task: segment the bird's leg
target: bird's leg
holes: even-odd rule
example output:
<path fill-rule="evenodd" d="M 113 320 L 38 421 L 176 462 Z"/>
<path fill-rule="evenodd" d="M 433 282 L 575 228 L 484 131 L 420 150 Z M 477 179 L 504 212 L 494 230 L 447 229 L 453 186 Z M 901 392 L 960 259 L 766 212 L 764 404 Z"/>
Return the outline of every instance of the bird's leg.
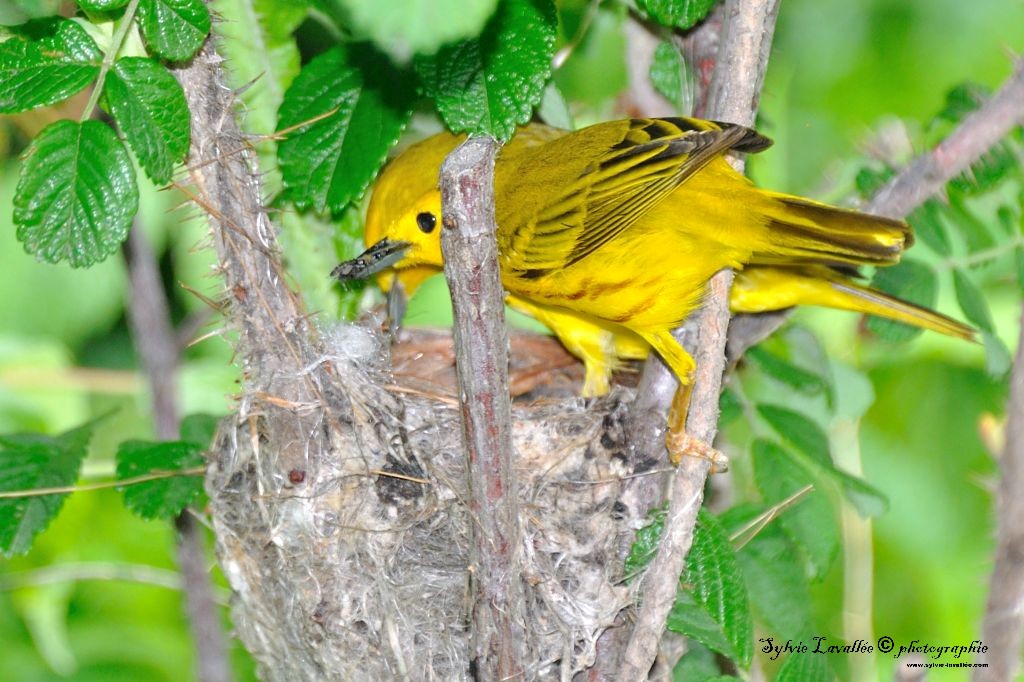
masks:
<path fill-rule="evenodd" d="M 725 472 L 728 468 L 728 458 L 708 444 L 686 433 L 687 414 L 692 391 L 695 362 L 691 356 L 668 331 L 640 333 L 660 355 L 681 383 L 674 396 L 668 417 L 668 431 L 666 435 L 666 446 L 671 463 L 677 467 L 684 456 L 699 457 L 711 461 L 711 473 Z"/>
<path fill-rule="evenodd" d="M 397 343 L 408 301 L 403 287 L 400 282 L 396 278 L 391 287 L 388 291 L 386 299 L 387 303 L 388 328 L 392 343 Z"/>
<path fill-rule="evenodd" d="M 693 384 L 688 382 L 680 385 L 675 394 L 668 414 L 668 429 L 665 440 L 670 462 L 677 467 L 684 456 L 698 457 L 706 459 L 712 463 L 710 473 L 721 473 L 728 470 L 728 459 L 723 453 L 686 432 L 686 422 Z"/>

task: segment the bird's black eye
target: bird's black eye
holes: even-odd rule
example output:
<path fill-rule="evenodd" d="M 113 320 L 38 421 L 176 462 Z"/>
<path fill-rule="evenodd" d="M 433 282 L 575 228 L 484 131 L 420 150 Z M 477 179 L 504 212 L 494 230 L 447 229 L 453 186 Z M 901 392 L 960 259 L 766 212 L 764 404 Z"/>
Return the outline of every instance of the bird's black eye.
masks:
<path fill-rule="evenodd" d="M 437 221 L 435 215 L 429 212 L 421 212 L 416 216 L 417 225 L 422 232 L 429 234 L 435 229 Z"/>

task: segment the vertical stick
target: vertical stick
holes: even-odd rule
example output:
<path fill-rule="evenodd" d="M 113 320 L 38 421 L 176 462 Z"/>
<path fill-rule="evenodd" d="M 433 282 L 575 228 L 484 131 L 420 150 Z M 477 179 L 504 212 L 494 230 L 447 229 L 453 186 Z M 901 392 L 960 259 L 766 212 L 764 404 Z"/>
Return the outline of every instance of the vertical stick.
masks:
<path fill-rule="evenodd" d="M 508 386 L 508 337 L 504 321 L 504 291 L 500 280 L 495 232 L 493 171 L 498 145 L 492 138 L 472 138 L 451 153 L 440 171 L 443 209 L 442 248 L 445 264 L 444 270 L 453 301 L 455 350 L 465 450 L 468 458 L 473 536 L 473 657 L 479 679 L 506 680 L 522 676 L 523 646 L 523 594 L 519 578 L 519 533 L 516 477 L 512 461 L 511 408 Z"/>
<path fill-rule="evenodd" d="M 618 677 L 625 680 L 645 679 L 657 655 L 658 643 L 676 595 L 678 584 L 693 537 L 697 514 L 703 499 L 703 487 L 710 469 L 710 461 L 696 458 L 684 458 L 673 476 L 663 535 L 657 552 L 645 577 L 636 624 L 625 652 Z M 780 0 L 726 0 L 724 7 L 724 34 L 710 94 L 710 113 L 717 119 L 749 125 L 754 120 Z M 729 318 L 728 301 L 733 272 L 725 269 L 710 280 L 705 304 L 700 312 L 696 348 L 693 353 L 697 365 L 687 427 L 690 435 L 708 444 L 712 444 L 717 428 L 719 395 L 725 363 L 725 347 Z"/>
<path fill-rule="evenodd" d="M 179 354 L 167 299 L 160 276 L 157 259 L 147 239 L 136 223 L 131 230 L 124 248 L 129 274 L 128 318 L 135 346 L 149 382 L 156 436 L 161 439 L 172 440 L 179 438 L 180 416 L 178 406 L 177 377 Z M 177 532 L 176 554 L 183 578 L 185 605 L 196 654 L 196 678 L 202 682 L 228 682 L 232 677 L 220 612 L 215 600 L 203 537 L 203 528 L 184 510 L 174 521 Z"/>
<path fill-rule="evenodd" d="M 1024 638 L 1024 539 L 1024 497 L 1021 493 L 1024 488 L 1024 311 L 1022 311 L 1020 337 L 1011 374 L 1009 403 L 1007 408 L 1006 439 L 1000 463 L 1000 479 L 998 491 L 997 546 L 982 631 L 982 642 L 989 648 L 978 660 L 988 664 L 988 668 L 976 669 L 973 680 L 1005 680 L 1014 679 L 1021 667 L 1021 649 Z"/>

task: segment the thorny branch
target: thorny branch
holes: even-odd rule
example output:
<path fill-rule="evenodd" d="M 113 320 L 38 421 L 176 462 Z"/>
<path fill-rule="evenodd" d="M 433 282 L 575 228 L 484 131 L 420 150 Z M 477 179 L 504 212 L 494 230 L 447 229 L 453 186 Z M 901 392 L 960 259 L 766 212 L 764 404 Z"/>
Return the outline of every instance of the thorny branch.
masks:
<path fill-rule="evenodd" d="M 1013 74 L 993 96 L 979 109 L 973 112 L 947 137 L 933 149 L 917 158 L 902 172 L 885 185 L 864 209 L 869 212 L 892 217 L 904 217 L 930 197 L 941 192 L 946 182 L 968 169 L 971 164 L 1016 126 L 1024 122 L 1024 60 L 1019 60 Z"/>
<path fill-rule="evenodd" d="M 442 245 L 445 275 L 451 291 L 454 320 L 453 328 L 464 442 L 471 490 L 469 504 L 472 515 L 474 602 L 472 613 L 473 655 L 478 673 L 485 679 L 511 679 L 522 675 L 525 610 L 519 575 L 519 514 L 511 430 L 511 402 L 508 384 L 508 337 L 504 317 L 504 293 L 499 274 L 495 230 L 493 174 L 498 145 L 492 138 L 472 138 L 452 152 L 442 167 L 440 181 L 443 203 Z"/>
<path fill-rule="evenodd" d="M 169 307 L 154 252 L 137 223 L 131 229 L 125 248 L 130 280 L 128 316 L 135 345 L 149 381 L 156 435 L 159 439 L 172 440 L 179 438 L 180 416 L 178 407 L 177 380 L 179 353 L 171 320 Z M 175 520 L 177 531 L 177 558 L 182 573 L 186 608 L 196 650 L 196 676 L 204 682 L 228 682 L 232 677 L 220 612 L 214 596 L 202 530 L 185 509 Z"/>
<path fill-rule="evenodd" d="M 1020 669 L 1022 642 L 1024 638 L 1024 535 L 1024 496 L 1020 495 L 1024 487 L 1024 311 L 1022 309 L 1020 337 L 1011 373 L 1004 448 L 999 462 L 1001 475 L 997 495 L 997 548 L 982 628 L 982 640 L 989 649 L 979 660 L 988 664 L 988 668 L 977 669 L 973 679 L 981 681 L 1014 679 Z"/>
<path fill-rule="evenodd" d="M 192 116 L 192 134 L 189 164 L 192 187 L 182 188 L 208 214 L 212 227 L 213 241 L 230 305 L 229 318 L 240 336 L 235 346 L 243 367 L 246 396 L 274 396 L 283 403 L 310 404 L 322 399 L 323 369 L 302 372 L 315 356 L 316 335 L 306 316 L 299 296 L 289 288 L 277 254 L 276 234 L 263 206 L 262 188 L 257 173 L 255 155 L 234 117 L 235 95 L 225 83 L 221 59 L 210 38 L 188 65 L 174 70 L 184 90 Z M 320 451 L 308 440 L 314 421 L 289 418 L 271 426 L 283 428 L 282 441 L 293 445 L 279 453 L 283 470 L 305 466 L 309 451 Z M 240 408 L 240 420 L 247 419 L 260 410 L 246 398 Z"/>
<path fill-rule="evenodd" d="M 309 323 L 299 296 L 288 286 L 279 257 L 275 231 L 265 211 L 254 151 L 238 126 L 236 94 L 226 84 L 222 58 L 216 51 L 214 33 L 189 62 L 172 69 L 184 91 L 191 116 L 191 141 L 188 162 L 188 182 L 179 186 L 206 214 L 224 288 L 224 311 L 234 335 L 233 346 L 244 377 L 237 413 L 221 426 L 221 435 L 212 452 L 207 487 L 227 470 L 245 482 L 245 475 L 260 476 L 263 515 L 250 514 L 246 520 L 262 529 L 272 522 L 269 500 L 278 500 L 291 475 L 314 478 L 323 465 L 331 434 L 322 425 L 335 419 L 335 413 L 326 407 L 321 412 L 302 408 L 310 405 L 339 406 L 339 401 L 324 399 L 331 386 L 316 330 Z M 277 637 L 262 637 L 255 613 L 285 613 L 281 594 L 262 592 L 259 599 L 248 591 L 232 602 L 235 627 L 260 664 L 261 676 L 303 679 L 317 665 L 302 648 L 290 646 L 287 627 L 279 622 Z M 264 588 L 282 579 L 278 568 L 286 560 L 280 543 L 263 540 L 258 562 L 236 533 L 235 518 L 224 512 L 222 498 L 211 496 L 218 556 L 236 594 L 257 582 Z M 237 463 L 222 455 L 241 430 L 248 435 L 258 457 L 251 468 L 236 472 L 231 467 Z"/>
<path fill-rule="evenodd" d="M 703 489 L 711 464 L 707 459 L 684 458 L 672 478 L 664 531 L 656 554 L 643 580 L 639 607 L 633 632 L 624 654 L 619 679 L 644 679 L 654 662 L 668 614 L 675 600 L 679 578 L 692 541 L 696 519 L 703 497 Z M 713 118 L 749 125 L 754 121 L 778 10 L 778 0 L 727 0 L 724 6 L 724 34 L 715 69 L 710 96 Z M 719 396 L 725 360 L 725 348 L 729 317 L 728 298 L 733 274 L 727 269 L 712 278 L 697 328 L 697 343 L 693 353 L 697 368 L 686 429 L 690 435 L 711 445 L 717 428 Z"/>

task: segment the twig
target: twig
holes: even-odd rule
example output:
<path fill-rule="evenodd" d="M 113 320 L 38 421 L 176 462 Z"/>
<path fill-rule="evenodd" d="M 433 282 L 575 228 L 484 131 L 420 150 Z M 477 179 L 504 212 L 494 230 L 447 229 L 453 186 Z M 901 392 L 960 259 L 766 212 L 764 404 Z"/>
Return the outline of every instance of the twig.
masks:
<path fill-rule="evenodd" d="M 853 641 L 859 638 L 873 641 L 874 560 L 872 520 L 860 514 L 849 500 L 843 500 L 840 506 L 840 518 L 842 537 L 843 580 L 842 609 L 843 632 L 848 640 Z M 835 465 L 841 470 L 855 476 L 862 477 L 864 473 L 859 438 L 860 418 L 842 415 L 833 421 L 829 435 L 833 451 Z M 849 663 L 850 679 L 869 679 L 877 675 L 877 657 L 874 653 L 852 657 Z"/>
<path fill-rule="evenodd" d="M 312 375 L 304 375 L 302 382 L 290 379 L 316 355 L 301 346 L 313 336 L 298 296 L 286 286 L 286 279 L 277 255 L 276 233 L 263 206 L 258 174 L 254 171 L 255 157 L 234 117 L 235 95 L 224 83 L 223 60 L 210 40 L 188 64 L 174 71 L 185 92 L 192 116 L 192 145 L 188 164 L 193 187 L 181 187 L 208 215 L 225 289 L 229 294 L 225 310 L 233 327 L 240 333 L 236 348 L 247 369 L 246 387 L 308 403 L 314 396 L 292 397 L 290 393 L 306 394 L 315 382 Z M 302 466 L 306 456 L 301 446 L 282 453 L 284 467 Z M 304 425 L 295 425 L 295 443 L 304 443 Z M 277 352 L 266 352 L 270 346 Z"/>
<path fill-rule="evenodd" d="M 196 467 L 188 469 L 162 472 L 154 472 L 147 474 L 115 481 L 110 481 L 74 486 L 60 486 L 22 490 L 0 492 L 0 499 L 32 497 L 55 494 L 67 494 L 128 486 L 161 479 L 182 476 L 202 476 L 205 472 L 205 467 Z"/>
<path fill-rule="evenodd" d="M 731 534 L 729 539 L 733 544 L 734 550 L 739 551 L 785 511 L 794 506 L 808 494 L 814 490 L 814 484 L 807 484 L 784 499 L 774 504 Z"/>
<path fill-rule="evenodd" d="M 893 217 L 904 217 L 930 197 L 940 192 L 947 182 L 967 169 L 977 159 L 1024 120 L 1024 60 L 1019 60 L 1012 75 L 990 99 L 960 123 L 956 129 L 932 150 L 918 158 L 883 187 L 866 207 L 867 212 Z"/>
<path fill-rule="evenodd" d="M 131 230 L 125 248 L 130 280 L 128 315 L 136 348 L 149 380 L 155 428 L 158 437 L 167 440 L 178 438 L 180 426 L 177 391 L 178 346 L 171 321 L 169 307 L 154 252 L 137 223 Z M 220 612 L 215 600 L 203 542 L 202 529 L 183 511 L 174 522 L 178 530 L 176 551 L 184 579 L 186 608 L 196 651 L 197 678 L 205 682 L 229 682 L 232 677 L 227 651 L 227 644 L 220 622 Z"/>
<path fill-rule="evenodd" d="M 128 305 L 128 316 L 135 346 L 149 383 L 155 432 L 159 439 L 173 440 L 179 437 L 180 416 L 177 404 L 177 373 L 179 358 L 169 308 L 154 252 L 137 222 L 131 229 L 124 249 L 127 262 L 130 282 Z"/>
<path fill-rule="evenodd" d="M 67 563 L 52 564 L 38 569 L 10 573 L 0 577 L 0 590 L 11 590 L 29 586 L 53 584 L 91 580 L 102 581 L 125 581 L 161 587 L 174 590 L 181 590 L 183 586 L 180 573 L 148 565 L 107 562 L 65 562 Z"/>
<path fill-rule="evenodd" d="M 142 385 L 138 373 L 130 370 L 117 370 L 80 367 L 53 368 L 31 367 L 17 368 L 13 367 L 0 371 L 0 380 L 5 384 L 16 388 L 27 387 L 37 390 L 41 388 L 57 391 L 80 391 L 99 394 L 131 395 L 137 393 Z"/>
<path fill-rule="evenodd" d="M 1010 378 L 1010 396 L 1007 409 L 1006 438 L 1000 462 L 1001 474 L 998 491 L 997 549 L 982 628 L 982 640 L 988 649 L 978 660 L 989 664 L 987 668 L 977 668 L 973 679 L 981 681 L 1014 679 L 1020 667 L 1022 642 L 1024 638 L 1024 519 L 1024 496 L 1020 495 L 1024 487 L 1024 310 L 1022 310 L 1020 338 Z"/>
<path fill-rule="evenodd" d="M 664 530 L 658 550 L 642 583 L 641 603 L 632 635 L 626 649 L 618 678 L 626 680 L 644 679 L 657 655 L 658 643 L 677 592 L 679 578 L 692 541 L 696 519 L 703 497 L 703 488 L 711 463 L 704 458 L 684 458 L 673 476 Z M 726 0 L 724 7 L 724 34 L 710 94 L 712 115 L 719 119 L 750 125 L 754 120 L 778 9 L 778 0 Z M 713 277 L 709 284 L 706 302 L 700 313 L 697 348 L 693 354 L 697 367 L 686 430 L 690 435 L 709 444 L 713 442 L 717 427 L 719 396 L 725 361 L 725 345 L 729 318 L 728 297 L 733 273 L 727 270 Z"/>
<path fill-rule="evenodd" d="M 519 574 L 519 538 L 517 490 L 511 435 L 511 405 L 508 386 L 508 337 L 504 319 L 504 294 L 499 275 L 495 229 L 493 171 L 498 145 L 490 138 L 472 138 L 451 153 L 442 167 L 440 183 L 443 203 L 442 251 L 453 304 L 453 325 L 464 440 L 468 462 L 471 498 L 469 504 L 473 517 L 473 577 L 475 588 L 473 612 L 473 655 L 481 679 L 506 680 L 522 676 L 524 606 Z"/>

